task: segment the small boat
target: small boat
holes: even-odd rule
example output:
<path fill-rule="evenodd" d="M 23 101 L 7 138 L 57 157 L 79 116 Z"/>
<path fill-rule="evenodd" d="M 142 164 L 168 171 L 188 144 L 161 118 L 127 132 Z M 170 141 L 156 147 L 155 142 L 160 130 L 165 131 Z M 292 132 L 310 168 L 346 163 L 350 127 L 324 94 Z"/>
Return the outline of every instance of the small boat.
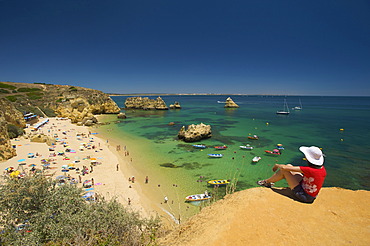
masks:
<path fill-rule="evenodd" d="M 287 103 L 285 98 L 284 101 L 284 108 L 283 110 L 279 110 L 275 113 L 278 114 L 282 115 L 286 115 L 290 114 L 289 108 Z"/>
<path fill-rule="evenodd" d="M 257 163 L 260 159 L 261 161 L 261 157 L 257 156 L 255 156 L 252 160 L 253 163 Z"/>
<path fill-rule="evenodd" d="M 223 157 L 223 154 L 208 154 L 209 157 L 215 158 L 219 158 Z"/>
<path fill-rule="evenodd" d="M 269 150 L 265 150 L 266 153 L 274 155 L 281 155 L 281 152 L 277 149 L 275 149 L 271 151 Z"/>
<path fill-rule="evenodd" d="M 300 99 L 299 98 L 300 106 L 296 106 L 293 108 L 291 109 L 296 110 L 302 110 L 303 109 L 302 104 Z"/>
<path fill-rule="evenodd" d="M 194 146 L 192 147 L 204 149 L 206 148 L 206 145 L 200 144 L 196 144 L 191 146 Z"/>
<path fill-rule="evenodd" d="M 223 150 L 229 148 L 225 145 L 221 146 L 215 146 L 214 148 L 219 150 Z"/>
<path fill-rule="evenodd" d="M 222 185 L 226 185 L 230 183 L 229 180 L 211 180 L 207 182 L 208 184 L 213 185 L 217 185 L 221 186 Z"/>
<path fill-rule="evenodd" d="M 244 146 L 238 146 L 242 149 L 251 150 L 254 148 L 248 144 Z"/>
<path fill-rule="evenodd" d="M 279 150 L 284 150 L 284 148 L 282 144 L 277 144 L 276 148 Z"/>
<path fill-rule="evenodd" d="M 202 201 L 207 200 L 211 198 L 211 195 L 201 194 L 196 194 L 194 195 L 190 195 L 185 198 L 185 200 L 189 202 L 198 201 Z"/>
<path fill-rule="evenodd" d="M 252 135 L 254 136 L 248 136 L 248 139 L 257 140 L 260 138 L 256 135 Z"/>

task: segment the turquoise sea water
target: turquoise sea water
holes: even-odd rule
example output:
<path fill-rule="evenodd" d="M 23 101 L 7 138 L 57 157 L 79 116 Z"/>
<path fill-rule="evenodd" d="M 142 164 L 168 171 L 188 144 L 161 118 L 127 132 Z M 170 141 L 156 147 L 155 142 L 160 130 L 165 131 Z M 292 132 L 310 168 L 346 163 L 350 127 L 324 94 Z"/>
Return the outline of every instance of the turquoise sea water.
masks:
<path fill-rule="evenodd" d="M 274 163 L 291 163 L 295 165 L 304 165 L 303 155 L 298 149 L 301 145 L 309 146 L 313 145 L 321 147 L 326 155 L 325 165 L 328 173 L 324 186 L 370 190 L 370 167 L 368 158 L 370 150 L 370 97 L 360 97 L 262 96 L 240 96 L 232 95 L 231 98 L 241 107 L 236 109 L 225 109 L 220 101 L 225 101 L 228 96 L 222 95 L 205 96 L 161 96 L 168 106 L 176 101 L 180 102 L 182 110 L 157 111 L 123 110 L 128 118 L 108 127 L 115 131 L 115 138 L 121 140 L 123 145 L 129 140 L 131 150 L 142 154 L 134 156 L 138 163 L 136 167 L 142 173 L 148 172 L 153 175 L 159 175 L 170 184 L 173 183 L 181 185 L 180 198 L 192 194 L 202 193 L 206 187 L 206 181 L 213 179 L 237 179 L 237 190 L 247 189 L 256 186 L 256 180 L 269 177 L 272 173 L 271 168 Z M 212 125 L 212 138 L 198 142 L 208 146 L 227 145 L 228 150 L 216 150 L 212 148 L 201 150 L 193 148 L 192 144 L 177 140 L 177 133 L 183 125 L 202 123 Z M 285 98 L 290 108 L 298 106 L 301 99 L 303 110 L 292 110 L 289 116 L 277 115 L 276 111 L 283 108 Z M 279 142 L 286 148 L 281 156 L 269 156 L 263 151 L 274 149 Z M 111 97 L 120 107 L 124 107 L 125 96 Z M 206 155 L 210 153 L 222 153 L 225 157 L 211 159 Z M 249 143 L 256 148 L 252 150 L 241 150 L 239 146 Z M 250 162 L 255 155 L 261 156 L 262 160 L 255 165 Z M 247 135 L 256 134 L 261 138 L 258 140 L 248 140 Z M 173 127 L 167 124 L 174 121 Z"/>

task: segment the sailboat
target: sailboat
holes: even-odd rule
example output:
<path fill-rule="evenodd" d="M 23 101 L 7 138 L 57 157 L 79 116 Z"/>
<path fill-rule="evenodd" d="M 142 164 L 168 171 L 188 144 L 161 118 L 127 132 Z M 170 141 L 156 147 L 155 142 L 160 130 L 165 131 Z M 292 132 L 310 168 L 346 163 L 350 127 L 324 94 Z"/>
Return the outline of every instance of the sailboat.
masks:
<path fill-rule="evenodd" d="M 292 109 L 294 110 L 302 110 L 303 107 L 302 106 L 301 100 L 299 99 L 300 106 L 297 106 Z"/>
<path fill-rule="evenodd" d="M 289 108 L 287 103 L 285 98 L 284 101 L 284 108 L 283 110 L 279 110 L 275 113 L 278 114 L 282 115 L 286 115 L 290 114 Z"/>

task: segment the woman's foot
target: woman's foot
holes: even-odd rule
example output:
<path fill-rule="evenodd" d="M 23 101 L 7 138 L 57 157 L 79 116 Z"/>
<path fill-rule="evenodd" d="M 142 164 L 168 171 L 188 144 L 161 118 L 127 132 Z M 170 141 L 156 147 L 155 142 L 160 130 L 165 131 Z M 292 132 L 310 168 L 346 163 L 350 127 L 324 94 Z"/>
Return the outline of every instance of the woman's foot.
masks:
<path fill-rule="evenodd" d="M 265 181 L 267 180 L 261 180 L 257 181 L 257 184 L 261 186 L 263 186 L 269 188 L 273 187 L 274 185 L 274 183 L 269 183 Z"/>

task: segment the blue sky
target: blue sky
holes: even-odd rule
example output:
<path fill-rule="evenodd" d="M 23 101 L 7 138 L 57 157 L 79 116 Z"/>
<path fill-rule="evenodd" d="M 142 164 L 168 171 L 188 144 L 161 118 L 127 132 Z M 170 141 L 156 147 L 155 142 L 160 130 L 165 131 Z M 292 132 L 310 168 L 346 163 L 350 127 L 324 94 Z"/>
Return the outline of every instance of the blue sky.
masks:
<path fill-rule="evenodd" d="M 262 94 L 370 96 L 370 0 L 305 1 L 287 0 L 198 1 L 154 0 L 107 0 L 103 1 L 87 0 L 25 0 L 0 0 L 0 81 L 25 82 L 40 82 L 88 87 L 108 92 L 127 93 L 223 93 Z"/>

